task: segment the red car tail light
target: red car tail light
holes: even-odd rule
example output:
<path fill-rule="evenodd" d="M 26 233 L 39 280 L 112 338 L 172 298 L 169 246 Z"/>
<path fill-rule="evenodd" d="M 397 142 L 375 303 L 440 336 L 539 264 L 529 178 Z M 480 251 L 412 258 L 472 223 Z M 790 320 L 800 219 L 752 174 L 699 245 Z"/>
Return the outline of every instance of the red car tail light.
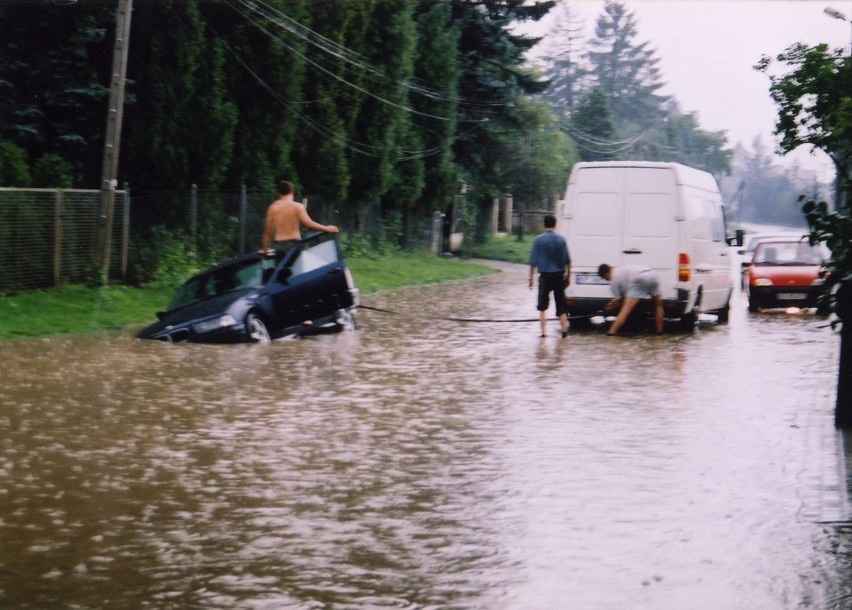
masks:
<path fill-rule="evenodd" d="M 687 253 L 679 253 L 678 270 L 678 281 L 685 282 L 689 281 L 691 276 L 690 265 L 690 261 L 689 257 Z"/>

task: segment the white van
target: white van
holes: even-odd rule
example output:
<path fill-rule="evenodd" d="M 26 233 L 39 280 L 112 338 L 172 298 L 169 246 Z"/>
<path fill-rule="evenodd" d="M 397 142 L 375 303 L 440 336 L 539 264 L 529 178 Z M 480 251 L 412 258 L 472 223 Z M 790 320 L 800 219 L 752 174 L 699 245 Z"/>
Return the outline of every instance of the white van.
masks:
<path fill-rule="evenodd" d="M 566 291 L 566 302 L 572 325 L 580 325 L 602 312 L 604 304 L 612 298 L 610 287 L 597 273 L 600 264 L 606 263 L 613 267 L 635 264 L 648 266 L 657 272 L 666 318 L 679 318 L 684 329 L 693 329 L 701 312 L 717 313 L 719 322 L 727 322 L 734 283 L 732 271 L 732 244 L 741 245 L 741 231 L 733 239 L 727 233 L 723 202 L 714 178 L 709 173 L 675 163 L 612 161 L 576 163 L 571 173 L 565 197 L 558 205 L 556 230 L 566 238 L 572 262 L 571 284 Z"/>

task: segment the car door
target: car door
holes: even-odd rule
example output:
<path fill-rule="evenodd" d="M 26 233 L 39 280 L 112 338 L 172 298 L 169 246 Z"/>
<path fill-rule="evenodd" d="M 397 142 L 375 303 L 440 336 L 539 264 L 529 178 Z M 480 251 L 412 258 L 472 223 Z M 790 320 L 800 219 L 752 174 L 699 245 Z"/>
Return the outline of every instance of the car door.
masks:
<path fill-rule="evenodd" d="M 340 308 L 351 306 L 346 298 L 349 293 L 345 273 L 345 266 L 341 256 L 338 241 L 333 235 L 320 234 L 302 242 L 297 249 L 289 253 L 272 279 L 269 288 L 278 327 L 284 328 L 330 315 Z"/>

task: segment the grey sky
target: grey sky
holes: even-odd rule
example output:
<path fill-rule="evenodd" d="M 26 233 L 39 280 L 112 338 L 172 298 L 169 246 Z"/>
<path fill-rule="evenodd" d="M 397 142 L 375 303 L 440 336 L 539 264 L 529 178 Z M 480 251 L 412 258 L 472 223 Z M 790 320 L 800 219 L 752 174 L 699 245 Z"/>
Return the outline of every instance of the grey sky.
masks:
<path fill-rule="evenodd" d="M 661 78 L 668 86 L 661 91 L 676 98 L 684 112 L 697 112 L 701 129 L 726 132 L 732 145 L 739 141 L 751 150 L 755 136 L 761 136 L 768 149 L 775 150 L 775 138 L 772 134 L 777 112 L 768 92 L 769 83 L 766 75 L 755 71 L 753 67 L 763 55 L 775 56 L 793 43 L 817 44 L 822 42 L 849 50 L 852 39 L 852 24 L 828 17 L 823 11 L 830 6 L 847 16 L 852 18 L 852 0 L 817 0 L 628 0 L 624 3 L 637 19 L 637 42 L 648 41 L 660 59 Z M 603 2 L 598 0 L 570 0 L 571 11 L 582 18 L 589 33 L 602 12 Z M 814 156 L 798 150 L 794 157 L 802 167 L 831 170 L 831 165 L 824 155 Z M 534 34 L 544 33 L 550 25 L 536 24 Z"/>

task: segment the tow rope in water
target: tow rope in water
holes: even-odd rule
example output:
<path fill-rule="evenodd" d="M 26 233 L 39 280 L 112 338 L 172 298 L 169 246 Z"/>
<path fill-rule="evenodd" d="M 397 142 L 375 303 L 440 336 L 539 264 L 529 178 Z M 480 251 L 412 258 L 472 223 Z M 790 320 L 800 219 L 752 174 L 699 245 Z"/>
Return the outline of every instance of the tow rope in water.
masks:
<path fill-rule="evenodd" d="M 519 323 L 540 322 L 539 318 L 507 319 L 493 319 L 471 318 L 424 316 L 431 319 L 464 323 Z M 357 309 L 362 309 L 395 315 L 403 315 L 399 312 L 381 308 L 368 306 L 360 304 Z M 598 314 L 593 315 L 573 316 L 569 316 L 569 321 L 590 318 Z M 558 318 L 550 318 L 550 320 L 558 320 Z"/>

